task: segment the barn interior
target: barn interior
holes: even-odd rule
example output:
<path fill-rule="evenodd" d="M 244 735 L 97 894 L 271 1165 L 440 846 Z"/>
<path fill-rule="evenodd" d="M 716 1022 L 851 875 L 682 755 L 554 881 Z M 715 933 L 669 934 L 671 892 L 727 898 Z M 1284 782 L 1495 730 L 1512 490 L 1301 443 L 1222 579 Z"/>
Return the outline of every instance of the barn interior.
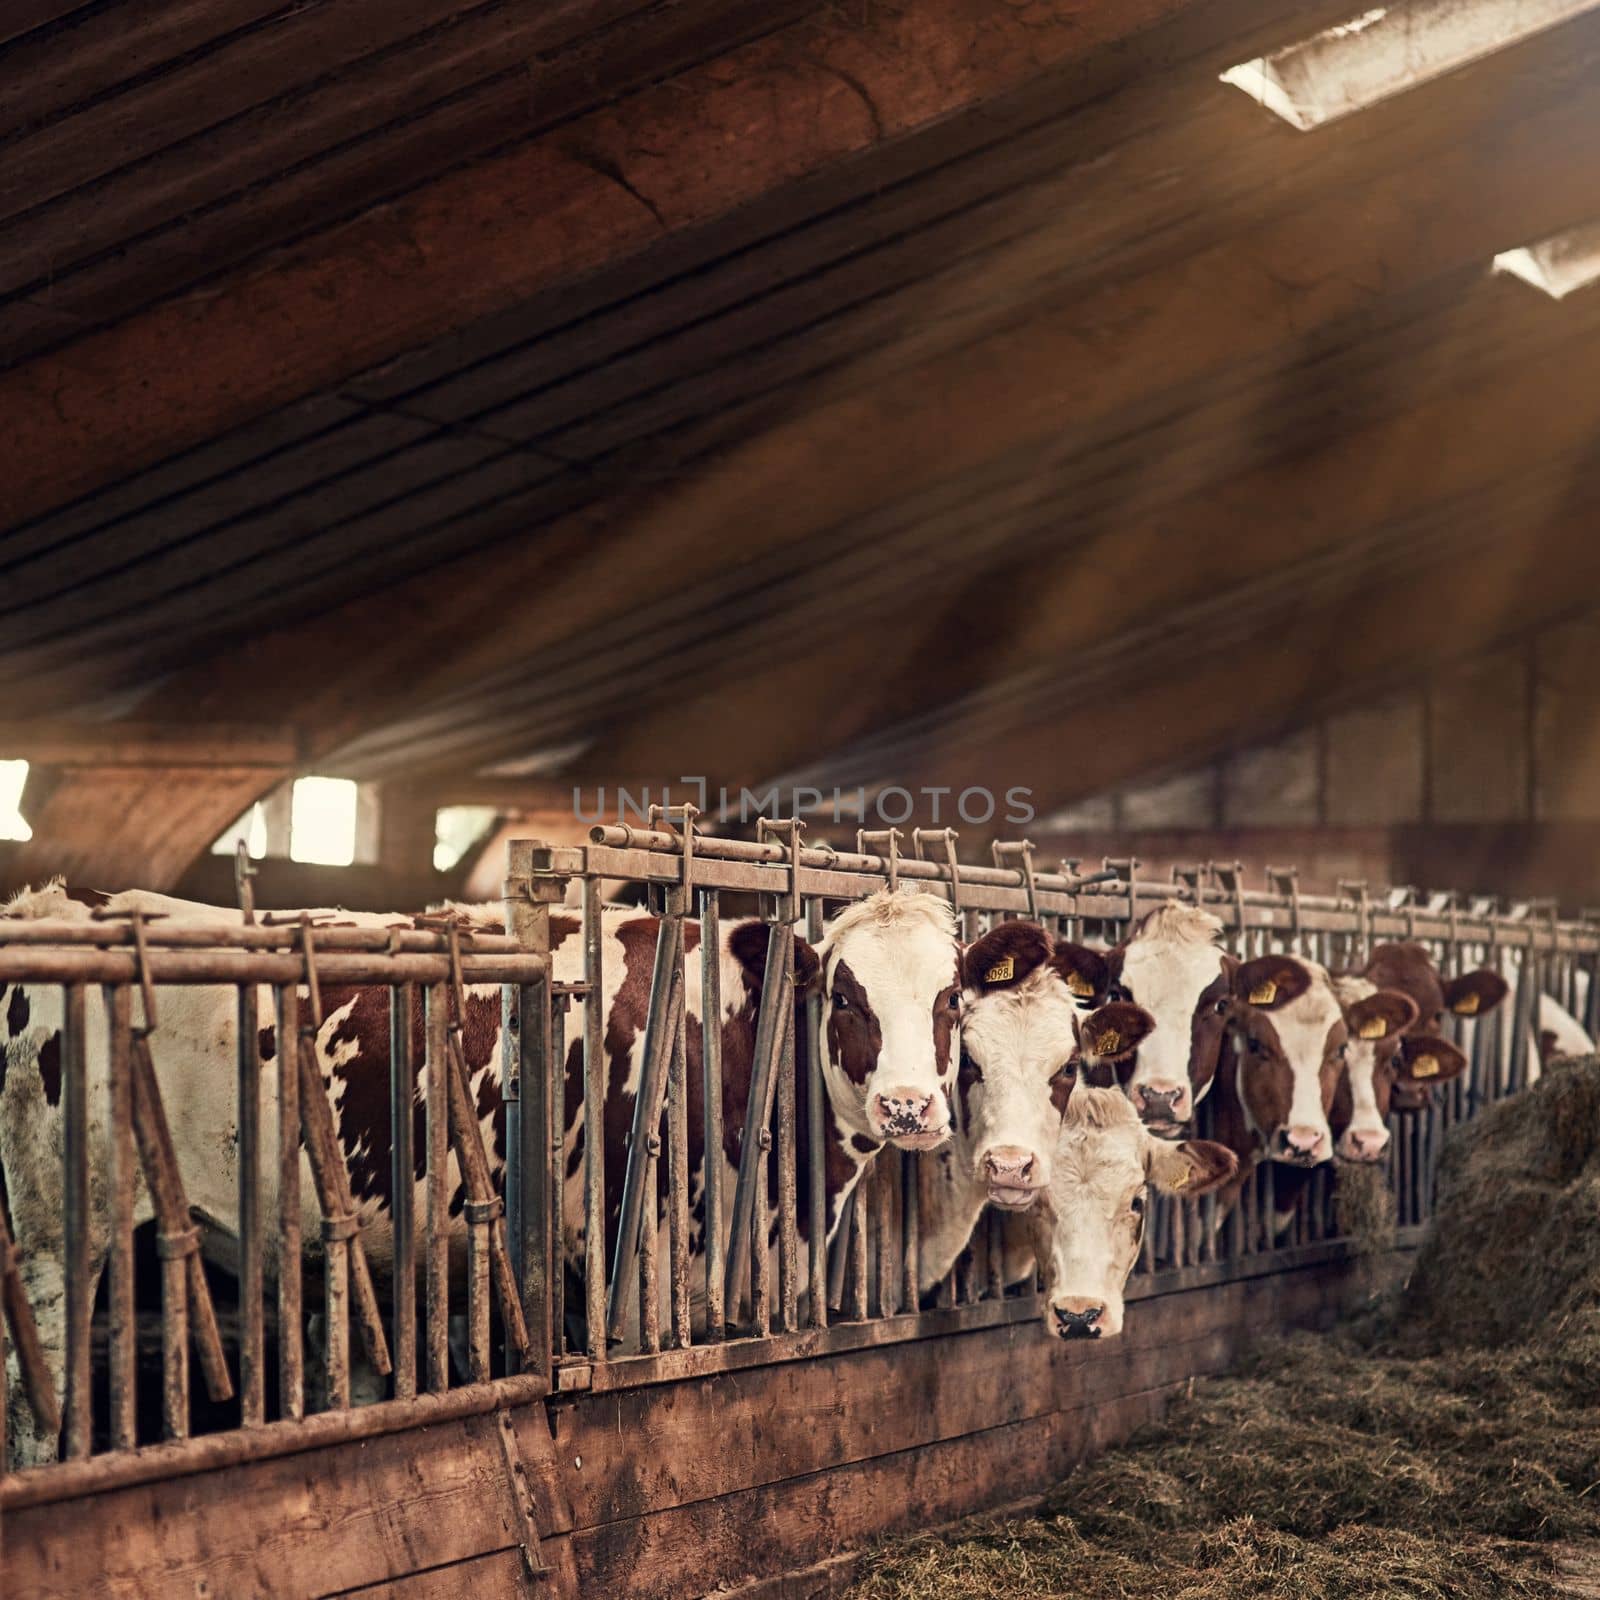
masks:
<path fill-rule="evenodd" d="M 810 838 L 849 839 L 851 796 L 894 797 L 866 821 L 958 826 L 963 859 L 1025 834 L 1047 859 L 1299 863 L 1303 886 L 1415 884 L 1584 906 L 1600 897 L 1600 539 L 1595 538 L 1600 351 L 1600 14 L 1582 0 L 1419 0 L 1365 8 L 1349 0 L 263 0 L 13 0 L 0 18 L 0 342 L 6 461 L 0 489 L 0 891 L 49 876 L 231 900 L 233 839 L 251 840 L 264 904 L 379 907 L 498 892 L 507 836 L 572 840 L 620 798 L 815 791 Z"/>

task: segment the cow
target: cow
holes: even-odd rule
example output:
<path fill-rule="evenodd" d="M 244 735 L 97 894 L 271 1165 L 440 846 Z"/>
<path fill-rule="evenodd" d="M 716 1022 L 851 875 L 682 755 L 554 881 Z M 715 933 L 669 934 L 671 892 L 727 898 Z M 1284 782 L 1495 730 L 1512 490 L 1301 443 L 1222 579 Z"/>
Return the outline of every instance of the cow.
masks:
<path fill-rule="evenodd" d="M 1142 1244 L 1149 1184 L 1168 1194 L 1197 1197 L 1229 1184 L 1236 1177 L 1237 1157 L 1233 1151 L 1208 1139 L 1175 1141 L 1155 1136 L 1121 1088 L 1099 1088 L 1080 1079 L 1070 1087 L 1055 1147 L 1049 1185 L 1039 1203 L 1026 1214 L 1025 1224 L 1044 1274 L 1043 1316 L 1050 1333 L 1062 1339 L 1103 1338 L 1119 1335 L 1125 1323 L 1125 1286 Z"/>
<path fill-rule="evenodd" d="M 1147 914 L 1127 939 L 1103 955 L 1099 972 L 1085 965 L 1081 977 L 1095 998 L 1130 1002 L 1151 1014 L 1155 1026 L 1123 1073 L 1127 1093 L 1146 1126 L 1162 1137 L 1179 1137 L 1214 1084 L 1222 1053 L 1235 959 L 1219 947 L 1223 924 L 1208 911 L 1173 900 Z"/>
<path fill-rule="evenodd" d="M 1004 921 L 969 947 L 963 955 L 964 1009 L 952 1144 L 918 1163 L 921 1293 L 940 1283 L 959 1257 L 987 1204 L 1008 1212 L 1026 1211 L 1048 1187 L 1060 1120 L 1073 1079 L 1081 1073 L 1102 1072 L 1110 1080 L 1116 1063 L 1132 1053 L 1151 1026 L 1149 1015 L 1126 1003 L 1110 1003 L 1084 1016 L 1077 978 L 1091 952 L 1065 941 L 1054 942 L 1037 923 Z M 1008 1251 L 1007 1281 L 1017 1281 L 1033 1272 L 1031 1253 Z"/>
<path fill-rule="evenodd" d="M 1270 954 L 1239 963 L 1232 972 L 1226 1006 L 1227 1038 L 1218 1072 L 1213 1134 L 1238 1157 L 1238 1173 L 1219 1195 L 1218 1221 L 1263 1158 L 1294 1168 L 1309 1169 L 1332 1159 L 1335 1141 L 1329 1118 L 1345 1070 L 1352 1036 L 1381 1046 L 1397 1037 L 1416 1020 L 1415 1002 L 1398 990 L 1379 988 L 1345 1006 L 1326 970 L 1316 962 L 1283 954 Z"/>
<path fill-rule="evenodd" d="M 796 1072 L 809 1060 L 802 995 L 825 973 L 835 992 L 824 1039 L 826 1213 L 831 1234 L 864 1165 L 885 1140 L 921 1150 L 948 1139 L 959 1041 L 958 951 L 951 912 L 941 900 L 909 890 L 871 895 L 833 920 L 818 954 L 796 937 Z M 25 1282 L 57 1388 L 64 1365 L 59 986 L 17 984 L 0 996 L 0 1154 Z M 235 1049 L 236 991 L 229 986 L 163 989 L 152 1051 L 192 1209 L 205 1224 L 206 1246 L 228 1258 L 238 1219 L 232 1076 L 225 1068 Z M 323 1020 L 315 1045 L 369 1258 L 379 1276 L 393 1270 L 388 1102 L 389 1000 L 387 989 L 322 984 Z M 626 909 L 604 917 L 607 1225 L 614 1236 L 640 1066 L 657 921 Z M 764 923 L 728 923 L 721 939 L 724 1160 L 730 1197 L 742 1138 L 767 937 Z M 472 1095 L 495 1181 L 505 1166 L 505 1112 L 500 1096 L 500 988 L 469 986 L 461 1030 Z M 580 999 L 569 1014 L 565 1081 L 565 1256 L 582 1260 L 583 1004 Z M 703 1252 L 704 1169 L 698 924 L 685 926 L 694 1254 Z M 104 1103 L 107 1044 L 103 1011 L 88 1008 L 91 1172 L 106 1170 Z M 110 898 L 107 909 L 230 923 L 239 914 L 138 892 Z M 550 918 L 554 978 L 561 983 L 582 977 L 580 921 L 557 911 Z M 90 908 L 59 886 L 12 900 L 5 916 L 87 918 Z M 263 1073 L 262 1163 L 269 1185 L 276 1170 L 276 1074 Z M 38 1438 L 24 1407 L 12 1416 L 20 1460 L 27 1464 L 54 1458 L 55 1440 Z M 414 1102 L 416 1159 L 424 1160 L 422 1072 L 424 1026 L 419 997 L 411 1022 L 419 1079 Z M 409 915 L 308 912 L 321 922 L 385 928 L 414 926 Z M 258 990 L 260 1052 L 269 1063 L 279 1054 L 269 988 Z M 449 1179 L 454 1249 L 461 1245 L 463 1192 L 452 1154 Z M 801 1149 L 799 1224 L 808 1226 L 809 1144 Z M 318 1234 L 308 1165 L 302 1179 L 305 1237 Z M 497 908 L 455 908 L 468 927 L 498 925 Z M 105 1247 L 103 1219 L 91 1240 L 96 1275 Z M 152 1214 L 141 1184 L 135 1220 Z M 425 1191 L 418 1171 L 417 1216 L 425 1215 Z M 796 1136 L 808 1142 L 813 1133 L 802 1120 Z M 104 1194 L 95 1188 L 97 1216 L 103 1218 Z M 275 1272 L 270 1231 L 266 1267 Z M 276 1195 L 263 1195 L 270 1216 Z"/>
<path fill-rule="evenodd" d="M 1468 1064 L 1465 1055 L 1454 1044 L 1432 1033 L 1418 1033 L 1415 1020 L 1409 1026 L 1380 1032 L 1373 1022 L 1351 1028 L 1344 1069 L 1328 1115 L 1337 1160 L 1355 1164 L 1372 1164 L 1384 1158 L 1390 1141 L 1389 1120 L 1392 1111 L 1421 1109 L 1432 1086 L 1458 1077 Z M 1379 992 L 1370 978 L 1339 974 L 1332 982 L 1347 1016 Z"/>

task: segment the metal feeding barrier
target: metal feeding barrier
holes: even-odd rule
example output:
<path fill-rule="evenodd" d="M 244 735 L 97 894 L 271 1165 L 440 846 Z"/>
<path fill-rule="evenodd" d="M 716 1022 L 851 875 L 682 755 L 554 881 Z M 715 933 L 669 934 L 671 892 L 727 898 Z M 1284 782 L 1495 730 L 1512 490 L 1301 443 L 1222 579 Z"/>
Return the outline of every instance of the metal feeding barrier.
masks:
<path fill-rule="evenodd" d="M 586 845 L 511 844 L 502 934 L 441 915 L 378 928 L 256 916 L 244 881 L 240 922 L 200 922 L 145 913 L 66 920 L 0 919 L 0 981 L 58 998 L 65 1312 L 57 1333 L 41 1337 L 14 1242 L 0 1215 L 0 1306 L 29 1407 L 44 1434 L 62 1428 L 65 1461 L 31 1478 L 71 1472 L 105 1485 L 156 1472 L 174 1448 L 219 1463 L 273 1452 L 288 1432 L 320 1440 L 363 1435 L 548 1392 L 628 1384 L 1036 1316 L 1035 1281 L 1014 1282 L 1015 1223 L 986 1211 L 956 1266 L 932 1286 L 923 1280 L 918 1157 L 885 1146 L 871 1159 L 827 1238 L 821 996 L 796 997 L 792 930 L 817 944 L 830 914 L 882 887 L 913 885 L 948 899 L 966 939 L 1002 918 L 1036 917 L 1052 935 L 1112 945 L 1153 908 L 1174 897 L 1217 915 L 1237 955 L 1279 950 L 1354 969 L 1377 940 L 1421 940 L 1445 975 L 1495 965 L 1513 982 L 1513 1000 L 1482 1022 L 1452 1020 L 1471 1071 L 1436 1092 L 1429 1112 L 1392 1119 L 1389 1162 L 1402 1227 L 1427 1219 L 1439 1146 L 1448 1128 L 1529 1081 L 1540 994 L 1550 994 L 1595 1033 L 1600 924 L 1560 921 L 1549 903 L 1511 905 L 1344 883 L 1333 897 L 1302 893 L 1293 869 L 1271 868 L 1257 890 L 1238 863 L 1181 866 L 1168 882 L 1139 877 L 1136 859 L 1041 872 L 1026 841 L 995 844 L 990 864 L 960 863 L 952 829 L 860 834 L 853 852 L 805 842 L 800 822 L 765 822 L 752 841 L 699 835 L 692 806 L 657 812 L 645 827 L 597 826 Z M 1332 1168 L 1318 1168 L 1287 1221 L 1277 1211 L 1272 1163 L 1263 1162 L 1220 1228 L 1213 1199 L 1161 1199 L 1153 1208 L 1130 1297 L 1323 1259 L 1340 1249 Z M 237 1172 L 235 1234 L 217 1251 L 217 1220 L 193 1213 L 161 1070 L 178 993 L 233 988 L 231 1135 Z M 334 989 L 384 991 L 388 1054 L 376 1097 L 389 1122 L 385 1207 L 351 1180 L 328 1061 Z M 617 993 L 602 906 L 625 886 L 644 890 L 654 955 L 625 1142 L 605 1128 L 621 1112 L 599 999 Z M 728 1093 L 718 1026 L 730 1003 L 716 951 L 732 916 L 765 923 L 764 968 L 743 1099 Z M 485 992 L 499 1004 L 501 1058 L 489 1067 L 504 1119 L 474 1093 L 465 1031 L 470 1003 Z M 141 1178 L 159 1266 L 159 1306 L 136 1304 L 134 1217 Z M 307 1397 L 306 1278 L 316 1283 L 322 1378 Z M 715 1158 L 691 1167 L 691 1150 L 733 1150 L 730 1184 Z M 352 1367 L 384 1398 L 352 1407 Z M 158 1354 L 141 1363 L 140 1328 L 159 1326 Z M 190 1349 L 199 1362 L 207 1399 L 190 1395 Z M 95 1312 L 101 1249 L 107 1278 L 104 1312 Z M 316 1209 L 301 1195 L 303 1149 Z M 212 1436 L 188 1439 L 196 1414 Z"/>

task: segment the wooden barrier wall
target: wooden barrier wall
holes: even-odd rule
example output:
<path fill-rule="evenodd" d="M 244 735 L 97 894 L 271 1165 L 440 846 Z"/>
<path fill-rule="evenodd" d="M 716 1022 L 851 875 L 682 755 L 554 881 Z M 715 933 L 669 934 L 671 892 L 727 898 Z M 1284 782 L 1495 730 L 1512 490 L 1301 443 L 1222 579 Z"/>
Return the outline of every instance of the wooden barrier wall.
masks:
<path fill-rule="evenodd" d="M 790 1600 L 833 1593 L 854 1571 L 848 1555 L 886 1533 L 927 1527 L 1038 1494 L 1074 1464 L 1152 1419 L 1191 1377 L 1225 1371 L 1263 1328 L 1322 1325 L 1400 1267 L 1410 1252 L 1362 1262 L 1334 1243 L 1214 1267 L 1131 1305 L 1125 1335 L 1106 1346 L 1052 1341 L 1025 1299 L 995 1305 L 992 1326 L 664 1382 L 568 1395 L 369 1438 L 63 1500 L 14 1478 L 5 1488 L 4 1600 L 351 1597 L 423 1600 L 601 1596 L 646 1600 L 730 1591 L 745 1600 Z"/>

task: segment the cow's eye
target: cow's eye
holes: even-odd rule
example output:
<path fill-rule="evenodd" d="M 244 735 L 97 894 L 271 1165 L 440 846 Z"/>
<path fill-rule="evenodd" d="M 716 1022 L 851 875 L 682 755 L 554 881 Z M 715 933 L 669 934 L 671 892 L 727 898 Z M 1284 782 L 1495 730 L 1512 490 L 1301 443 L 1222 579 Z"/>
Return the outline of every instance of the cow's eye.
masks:
<path fill-rule="evenodd" d="M 1349 1055 L 1349 1050 L 1348 1043 L 1343 1043 L 1338 1046 L 1336 1053 L 1339 1060 L 1347 1060 Z"/>
<path fill-rule="evenodd" d="M 849 1002 L 847 996 L 840 992 L 836 991 L 832 997 L 832 1002 L 835 1009 L 841 1011 L 849 1009 Z"/>
<path fill-rule="evenodd" d="M 1110 987 L 1107 994 L 1108 1002 L 1131 1002 L 1132 998 L 1131 993 L 1123 985 L 1117 984 Z"/>
<path fill-rule="evenodd" d="M 1131 1210 L 1134 1216 L 1142 1216 L 1145 1210 L 1146 1201 L 1143 1193 L 1136 1193 L 1131 1200 Z"/>
<path fill-rule="evenodd" d="M 1263 1046 L 1260 1040 L 1254 1036 L 1250 1036 L 1247 1041 L 1249 1053 L 1253 1055 L 1261 1055 L 1263 1052 Z"/>
<path fill-rule="evenodd" d="M 959 991 L 952 991 L 948 998 L 947 1004 L 949 1009 L 958 1013 L 961 1008 L 961 996 Z"/>
<path fill-rule="evenodd" d="M 1230 1000 L 1226 997 L 1216 1000 L 1214 1007 L 1215 1012 L 1219 1015 L 1225 1014 L 1228 1010 L 1230 1005 Z"/>

